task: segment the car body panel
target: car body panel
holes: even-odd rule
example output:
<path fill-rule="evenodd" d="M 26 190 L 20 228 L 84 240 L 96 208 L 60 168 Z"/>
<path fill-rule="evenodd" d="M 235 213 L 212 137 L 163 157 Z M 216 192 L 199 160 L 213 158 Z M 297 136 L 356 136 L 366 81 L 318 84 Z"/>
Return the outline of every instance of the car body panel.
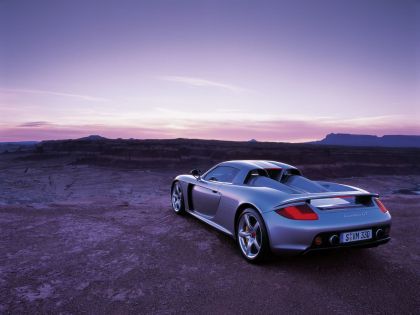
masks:
<path fill-rule="evenodd" d="M 185 207 L 187 212 L 227 234 L 235 237 L 235 226 L 239 211 L 251 207 L 258 211 L 264 220 L 270 242 L 270 247 L 272 251 L 280 253 L 295 252 L 304 252 L 312 249 L 314 237 L 320 233 L 347 231 L 355 231 L 370 227 L 391 226 L 391 214 L 382 212 L 373 200 L 377 195 L 356 187 L 323 181 L 312 181 L 302 176 L 297 168 L 284 163 L 269 161 L 248 161 L 230 161 L 221 163 L 213 167 L 201 176 L 197 178 L 191 175 L 179 175 L 173 180 L 180 183 L 183 191 Z M 312 220 L 306 221 L 289 219 L 278 214 L 276 210 L 287 206 L 305 203 L 318 215 L 318 220 Z M 206 180 L 206 175 L 218 166 L 226 166 L 233 167 L 239 170 L 230 183 Z M 368 204 L 352 204 L 343 198 L 364 198 L 369 200 Z M 273 172 L 280 175 L 278 180 L 252 173 L 257 172 Z M 333 204 L 331 209 L 317 206 L 316 200 L 325 200 Z M 372 239 L 373 244 L 380 239 Z"/>
<path fill-rule="evenodd" d="M 214 217 L 217 211 L 221 197 L 221 195 L 219 192 L 219 184 L 204 181 L 200 181 L 193 186 L 191 192 L 191 196 L 192 202 L 196 211 L 202 214 L 207 216 Z"/>

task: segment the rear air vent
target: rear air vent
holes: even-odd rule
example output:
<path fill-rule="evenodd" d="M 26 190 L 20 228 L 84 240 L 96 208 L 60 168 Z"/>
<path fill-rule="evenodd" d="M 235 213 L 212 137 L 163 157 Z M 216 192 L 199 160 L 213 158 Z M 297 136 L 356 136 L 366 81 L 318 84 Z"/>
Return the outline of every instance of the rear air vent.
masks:
<path fill-rule="evenodd" d="M 310 204 L 321 210 L 330 210 L 350 208 L 361 207 L 368 207 L 373 205 L 371 196 L 340 196 L 331 198 L 314 199 L 310 200 Z"/>

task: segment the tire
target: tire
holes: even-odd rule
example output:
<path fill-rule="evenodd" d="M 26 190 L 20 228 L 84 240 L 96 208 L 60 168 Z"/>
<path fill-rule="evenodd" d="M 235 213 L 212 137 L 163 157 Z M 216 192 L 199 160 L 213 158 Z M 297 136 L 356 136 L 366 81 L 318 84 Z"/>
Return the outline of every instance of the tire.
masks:
<path fill-rule="evenodd" d="M 242 212 L 237 221 L 236 226 L 236 238 L 239 249 L 242 255 L 248 262 L 257 263 L 264 261 L 268 256 L 270 251 L 269 246 L 269 241 L 267 231 L 263 220 L 260 214 L 256 210 L 249 208 Z"/>
<path fill-rule="evenodd" d="M 174 212 L 181 215 L 185 214 L 185 210 L 184 195 L 182 189 L 182 187 L 179 181 L 177 181 L 172 185 L 171 194 L 171 200 L 172 208 Z"/>

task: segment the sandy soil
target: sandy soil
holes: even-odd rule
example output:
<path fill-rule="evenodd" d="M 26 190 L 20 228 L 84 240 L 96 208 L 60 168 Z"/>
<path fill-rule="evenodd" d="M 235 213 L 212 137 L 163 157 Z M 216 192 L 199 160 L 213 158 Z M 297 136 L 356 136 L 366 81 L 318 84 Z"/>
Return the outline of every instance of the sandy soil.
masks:
<path fill-rule="evenodd" d="M 181 217 L 174 214 L 169 207 L 169 184 L 176 171 L 137 170 L 102 168 L 83 165 L 67 165 L 61 161 L 12 161 L 0 158 L 0 313 L 112 313 L 268 313 L 368 313 L 373 314 L 394 313 L 403 314 L 416 313 L 420 307 L 420 241 L 418 235 L 420 220 L 420 195 L 395 193 L 398 189 L 416 190 L 420 181 L 420 176 L 374 176 L 362 178 L 347 178 L 336 180 L 380 193 L 393 216 L 392 240 L 389 244 L 373 249 L 338 251 L 291 258 L 275 257 L 263 265 L 257 266 L 245 263 L 232 240 L 189 216 Z"/>

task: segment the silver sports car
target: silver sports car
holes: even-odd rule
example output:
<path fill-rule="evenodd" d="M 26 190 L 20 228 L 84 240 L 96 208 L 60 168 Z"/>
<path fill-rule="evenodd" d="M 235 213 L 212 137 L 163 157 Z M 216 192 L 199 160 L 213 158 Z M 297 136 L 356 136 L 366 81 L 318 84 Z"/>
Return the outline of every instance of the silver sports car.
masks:
<path fill-rule="evenodd" d="M 261 261 L 269 252 L 280 253 L 306 253 L 310 251 L 349 247 L 371 247 L 386 243 L 390 240 L 391 215 L 377 195 L 355 187 L 330 182 L 309 180 L 295 167 L 280 162 L 256 160 L 225 161 L 213 167 L 202 175 L 198 170 L 191 171 L 191 175 L 179 175 L 174 179 L 171 189 L 172 209 L 179 214 L 188 213 L 234 238 L 237 242 L 244 258 L 252 262 Z"/>

